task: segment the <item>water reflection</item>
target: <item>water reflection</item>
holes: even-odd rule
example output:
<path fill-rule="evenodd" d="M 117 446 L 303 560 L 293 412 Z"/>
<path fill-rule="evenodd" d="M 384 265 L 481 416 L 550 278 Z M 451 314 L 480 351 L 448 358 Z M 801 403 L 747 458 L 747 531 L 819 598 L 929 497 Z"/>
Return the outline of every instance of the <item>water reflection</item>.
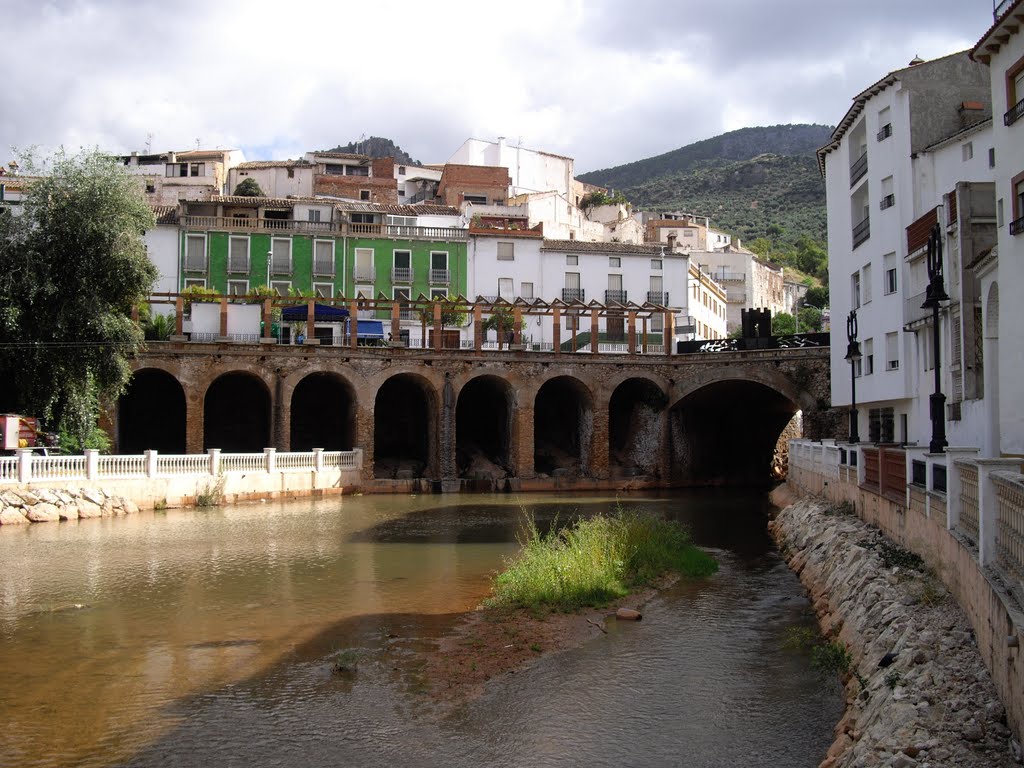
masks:
<path fill-rule="evenodd" d="M 504 680 L 482 701 L 441 726 L 428 716 L 405 663 L 416 648 L 436 637 L 488 592 L 490 575 L 512 551 L 525 508 L 542 524 L 616 506 L 616 498 L 488 497 L 465 504 L 465 497 L 379 497 L 240 507 L 1 530 L 0 653 L 0 764 L 35 766 L 79 765 L 318 764 L 383 764 L 411 758 L 416 765 L 564 764 L 568 753 L 601 765 L 613 756 L 628 764 L 656 765 L 698 736 L 729 727 L 733 732 L 700 743 L 688 765 L 816 765 L 838 713 L 838 700 L 808 671 L 806 661 L 778 650 L 785 626 L 808 619 L 798 584 L 774 554 L 764 527 L 767 510 L 763 498 L 720 492 L 627 499 L 689 523 L 699 544 L 722 550 L 723 571 L 710 583 L 660 596 L 644 621 L 576 652 L 545 660 L 525 673 Z M 363 654 L 355 675 L 332 675 L 331 664 L 345 650 Z M 751 751 L 743 761 L 715 762 L 712 756 L 732 754 L 720 738 Z M 809 754 L 808 759 L 765 764 L 750 756 L 782 754 Z"/>

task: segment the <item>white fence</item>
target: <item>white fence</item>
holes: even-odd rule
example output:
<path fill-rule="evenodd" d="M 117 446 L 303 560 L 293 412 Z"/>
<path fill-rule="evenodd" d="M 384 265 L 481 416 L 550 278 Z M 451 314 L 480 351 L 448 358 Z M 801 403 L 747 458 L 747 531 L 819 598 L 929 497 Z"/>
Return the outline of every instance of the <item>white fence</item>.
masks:
<path fill-rule="evenodd" d="M 269 448 L 262 453 L 223 453 L 218 449 L 211 449 L 207 454 L 159 455 L 155 450 L 139 455 L 100 455 L 96 450 L 88 450 L 82 456 L 45 456 L 33 454 L 31 449 L 22 449 L 13 457 L 0 457 L 0 484 L 22 484 L 41 481 L 96 481 L 112 479 L 180 477 L 241 473 L 315 471 L 362 468 L 362 450 L 326 452 L 319 448 L 309 452 L 285 453 Z"/>
<path fill-rule="evenodd" d="M 925 447 L 907 446 L 900 449 L 906 455 L 905 509 L 911 509 L 911 490 L 916 490 L 943 503 L 946 517 L 946 528 L 970 551 L 981 566 L 995 569 L 1020 602 L 1024 606 L 1024 474 L 1020 473 L 1021 459 L 988 459 L 975 457 L 976 449 L 950 449 L 933 455 Z M 790 442 L 789 459 L 791 476 L 799 483 L 816 491 L 822 491 L 829 480 L 846 481 L 864 490 L 878 493 L 879 485 L 870 478 L 871 462 L 864 457 L 878 451 L 878 447 L 868 444 L 837 444 L 833 441 L 794 440 Z"/>

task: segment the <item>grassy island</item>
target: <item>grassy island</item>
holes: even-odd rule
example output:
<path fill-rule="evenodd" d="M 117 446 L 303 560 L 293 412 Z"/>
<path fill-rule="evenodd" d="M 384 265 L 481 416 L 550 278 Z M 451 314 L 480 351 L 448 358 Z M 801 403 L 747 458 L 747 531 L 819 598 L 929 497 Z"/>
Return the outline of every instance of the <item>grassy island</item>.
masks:
<path fill-rule="evenodd" d="M 578 520 L 569 526 L 542 534 L 532 520 L 528 523 L 523 549 L 495 579 L 494 594 L 487 604 L 493 607 L 544 609 L 571 611 L 585 607 L 599 607 L 650 584 L 662 574 L 673 572 L 692 578 L 706 577 L 717 570 L 718 562 L 693 544 L 688 531 L 680 524 L 630 510 L 620 510 L 614 513 Z"/>

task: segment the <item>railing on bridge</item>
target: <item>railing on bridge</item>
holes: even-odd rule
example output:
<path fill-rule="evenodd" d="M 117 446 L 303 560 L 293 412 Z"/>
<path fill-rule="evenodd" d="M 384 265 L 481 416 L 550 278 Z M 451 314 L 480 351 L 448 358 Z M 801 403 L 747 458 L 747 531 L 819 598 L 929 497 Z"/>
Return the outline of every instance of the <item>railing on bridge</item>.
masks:
<path fill-rule="evenodd" d="M 828 347 L 830 342 L 830 333 L 809 333 L 783 336 L 682 341 L 676 343 L 676 354 L 731 352 L 755 350 L 788 349 L 823 347 Z"/>
<path fill-rule="evenodd" d="M 21 449 L 12 457 L 0 457 L 0 484 L 22 484 L 41 481 L 98 481 L 108 479 L 147 478 L 217 475 L 234 473 L 314 471 L 362 468 L 362 450 L 342 451 L 277 452 L 273 449 L 265 449 L 263 453 L 222 453 L 218 448 L 202 454 L 162 455 L 155 451 L 148 451 L 140 455 L 100 455 L 96 450 L 87 450 L 84 455 L 42 456 L 33 454 L 31 449 Z"/>

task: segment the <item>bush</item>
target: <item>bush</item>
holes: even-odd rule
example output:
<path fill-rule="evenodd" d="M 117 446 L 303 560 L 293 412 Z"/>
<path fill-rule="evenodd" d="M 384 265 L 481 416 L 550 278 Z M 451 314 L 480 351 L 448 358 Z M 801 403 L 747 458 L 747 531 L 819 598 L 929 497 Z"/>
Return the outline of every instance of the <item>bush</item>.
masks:
<path fill-rule="evenodd" d="M 511 607 L 548 608 L 559 610 L 573 610 L 586 606 L 602 606 L 629 593 L 631 589 L 646 585 L 665 572 L 674 571 L 693 578 L 705 577 L 718 570 L 715 560 L 692 544 L 688 532 L 678 524 L 627 510 L 621 510 L 614 514 L 579 520 L 570 527 L 541 534 L 532 520 L 527 524 L 527 533 L 522 550 L 505 571 L 496 577 L 490 605 Z"/>

